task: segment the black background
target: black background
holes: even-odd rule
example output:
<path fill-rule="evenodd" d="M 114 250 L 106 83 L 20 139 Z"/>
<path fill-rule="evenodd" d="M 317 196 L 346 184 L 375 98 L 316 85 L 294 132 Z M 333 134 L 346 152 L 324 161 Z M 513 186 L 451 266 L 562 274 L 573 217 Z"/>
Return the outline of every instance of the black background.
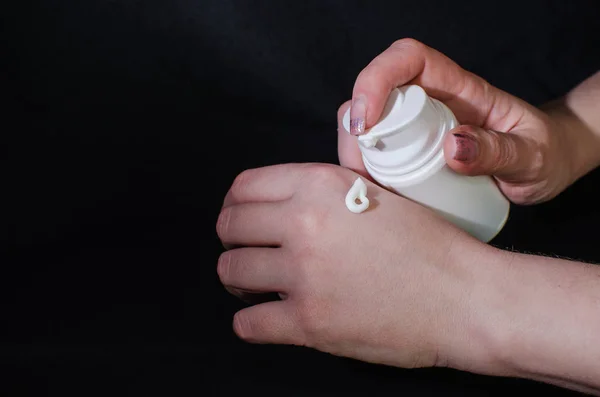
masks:
<path fill-rule="evenodd" d="M 236 174 L 247 168 L 284 162 L 336 162 L 336 107 L 349 98 L 356 74 L 373 58 L 398 38 L 413 37 L 439 50 L 492 83 L 537 105 L 561 95 L 600 67 L 600 4 L 596 1 L 378 1 L 88 0 L 15 1 L 2 6 L 2 95 L 6 100 L 2 125 L 2 223 L 8 226 L 2 236 L 0 276 L 0 394 L 8 396 L 77 394 L 166 396 L 251 394 L 308 396 L 327 395 L 500 395 L 520 391 L 569 395 L 565 391 L 527 381 L 482 377 L 443 369 L 405 370 L 378 367 L 293 347 L 246 345 L 231 332 L 231 315 L 243 305 L 223 290 L 216 275 L 216 260 L 222 249 L 213 230 L 223 196 Z M 592 261 L 600 259 L 595 228 L 600 218 L 595 192 L 599 176 L 594 172 L 549 204 L 527 208 L 513 207 L 510 222 L 494 243 L 498 246 Z"/>

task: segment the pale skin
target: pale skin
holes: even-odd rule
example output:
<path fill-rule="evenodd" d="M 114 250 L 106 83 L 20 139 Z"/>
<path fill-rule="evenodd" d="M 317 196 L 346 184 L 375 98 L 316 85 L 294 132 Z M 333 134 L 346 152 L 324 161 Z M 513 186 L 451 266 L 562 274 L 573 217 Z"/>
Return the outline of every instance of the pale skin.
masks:
<path fill-rule="evenodd" d="M 287 164 L 248 170 L 238 176 L 228 192 L 217 225 L 217 233 L 228 250 L 219 257 L 218 274 L 224 285 L 235 294 L 277 292 L 283 299 L 249 306 L 235 314 L 233 324 L 236 335 L 249 342 L 301 345 L 337 355 L 404 368 L 444 366 L 487 375 L 529 378 L 600 396 L 600 266 L 504 251 L 477 241 L 423 207 L 390 192 L 365 179 L 372 208 L 361 214 L 350 213 L 344 205 L 344 197 L 358 174 L 365 175 L 354 137 L 339 127 L 339 166 L 322 164 Z M 358 77 L 352 99 L 364 98 L 358 113 L 354 108 L 353 117 L 364 117 L 366 129 L 375 124 L 391 88 L 411 82 L 419 83 L 433 96 L 445 102 L 465 125 L 458 128 L 477 142 L 477 155 L 466 162 L 454 159 L 456 138 L 450 134 L 445 146 L 447 163 L 459 173 L 495 175 L 503 192 L 515 203 L 528 204 L 549 200 L 600 163 L 600 76 L 599 72 L 574 89 L 564 98 L 541 111 L 472 75 L 435 50 L 413 40 L 401 40 L 373 61 Z M 340 108 L 339 116 L 347 110 L 349 102 Z"/>

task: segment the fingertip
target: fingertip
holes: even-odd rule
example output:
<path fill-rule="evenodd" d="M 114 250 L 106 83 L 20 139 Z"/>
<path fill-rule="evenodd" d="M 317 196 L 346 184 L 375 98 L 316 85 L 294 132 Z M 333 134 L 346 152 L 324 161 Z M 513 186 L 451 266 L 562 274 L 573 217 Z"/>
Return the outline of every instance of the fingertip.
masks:
<path fill-rule="evenodd" d="M 338 157 L 340 165 L 353 171 L 363 176 L 368 176 L 367 172 L 362 159 L 362 154 L 358 145 L 357 140 L 354 136 L 350 135 L 347 131 L 340 129 L 338 133 Z"/>
<path fill-rule="evenodd" d="M 235 313 L 233 319 L 233 325 L 232 323 L 233 330 L 237 337 L 247 342 L 252 342 L 250 324 L 247 318 L 245 311 L 242 310 Z"/>
<path fill-rule="evenodd" d="M 262 344 L 295 344 L 301 341 L 301 333 L 298 329 L 292 317 L 288 306 L 285 301 L 270 301 L 245 308 L 235 313 L 233 317 L 233 332 L 242 340 L 249 343 Z"/>
<path fill-rule="evenodd" d="M 362 155 L 357 143 L 356 137 L 352 136 L 344 124 L 344 118 L 353 101 L 349 100 L 342 104 L 338 109 L 337 115 L 338 121 L 338 157 L 340 165 L 353 171 L 361 175 L 361 176 L 370 178 L 362 161 Z"/>
<path fill-rule="evenodd" d="M 366 129 L 367 105 L 367 99 L 365 95 L 361 94 L 353 97 L 350 109 L 350 134 L 355 136 L 364 134 Z"/>
<path fill-rule="evenodd" d="M 396 86 L 389 81 L 387 77 L 383 74 L 384 70 L 375 64 L 368 65 L 359 75 L 356 81 L 353 92 L 351 113 L 353 121 L 362 118 L 364 126 L 362 133 L 366 130 L 373 127 L 380 119 L 387 101 L 392 91 Z"/>
<path fill-rule="evenodd" d="M 380 119 L 387 100 L 392 90 L 391 88 L 389 89 L 382 90 L 375 92 L 359 92 L 354 95 L 351 105 L 351 122 L 357 129 L 350 131 L 352 135 L 361 135 L 378 123 Z"/>
<path fill-rule="evenodd" d="M 444 155 L 447 165 L 454 171 L 464 175 L 478 175 L 479 171 L 479 166 L 478 161 L 480 152 L 479 143 L 476 137 L 472 132 L 473 127 L 467 126 L 460 126 L 450 131 L 446 136 L 443 145 Z"/>

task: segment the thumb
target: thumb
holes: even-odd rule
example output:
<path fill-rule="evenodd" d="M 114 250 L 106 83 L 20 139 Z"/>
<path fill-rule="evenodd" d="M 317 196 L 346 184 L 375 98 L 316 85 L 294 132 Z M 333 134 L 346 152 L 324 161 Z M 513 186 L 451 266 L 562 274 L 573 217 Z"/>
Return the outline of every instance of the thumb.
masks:
<path fill-rule="evenodd" d="M 466 125 L 462 125 L 450 131 L 445 138 L 444 147 L 444 153 L 446 161 L 450 168 L 461 174 L 468 175 L 491 175 L 508 182 L 526 182 L 534 170 L 535 164 L 539 163 L 535 157 L 537 152 L 531 147 L 531 142 L 519 135 L 511 133 L 503 133 Z"/>

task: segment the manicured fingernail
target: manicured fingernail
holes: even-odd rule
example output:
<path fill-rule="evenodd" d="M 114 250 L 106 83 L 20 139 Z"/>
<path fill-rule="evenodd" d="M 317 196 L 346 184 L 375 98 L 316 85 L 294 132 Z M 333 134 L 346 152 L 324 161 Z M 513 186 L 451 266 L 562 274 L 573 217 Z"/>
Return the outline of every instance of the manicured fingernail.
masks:
<path fill-rule="evenodd" d="M 353 100 L 350 112 L 350 135 L 360 135 L 364 134 L 365 129 L 366 109 L 366 100 L 364 96 L 360 96 Z"/>
<path fill-rule="evenodd" d="M 477 158 L 479 149 L 477 141 L 471 136 L 457 133 L 458 134 L 453 134 L 455 138 L 454 154 L 452 154 L 452 158 L 458 161 L 468 163 L 473 161 Z"/>

